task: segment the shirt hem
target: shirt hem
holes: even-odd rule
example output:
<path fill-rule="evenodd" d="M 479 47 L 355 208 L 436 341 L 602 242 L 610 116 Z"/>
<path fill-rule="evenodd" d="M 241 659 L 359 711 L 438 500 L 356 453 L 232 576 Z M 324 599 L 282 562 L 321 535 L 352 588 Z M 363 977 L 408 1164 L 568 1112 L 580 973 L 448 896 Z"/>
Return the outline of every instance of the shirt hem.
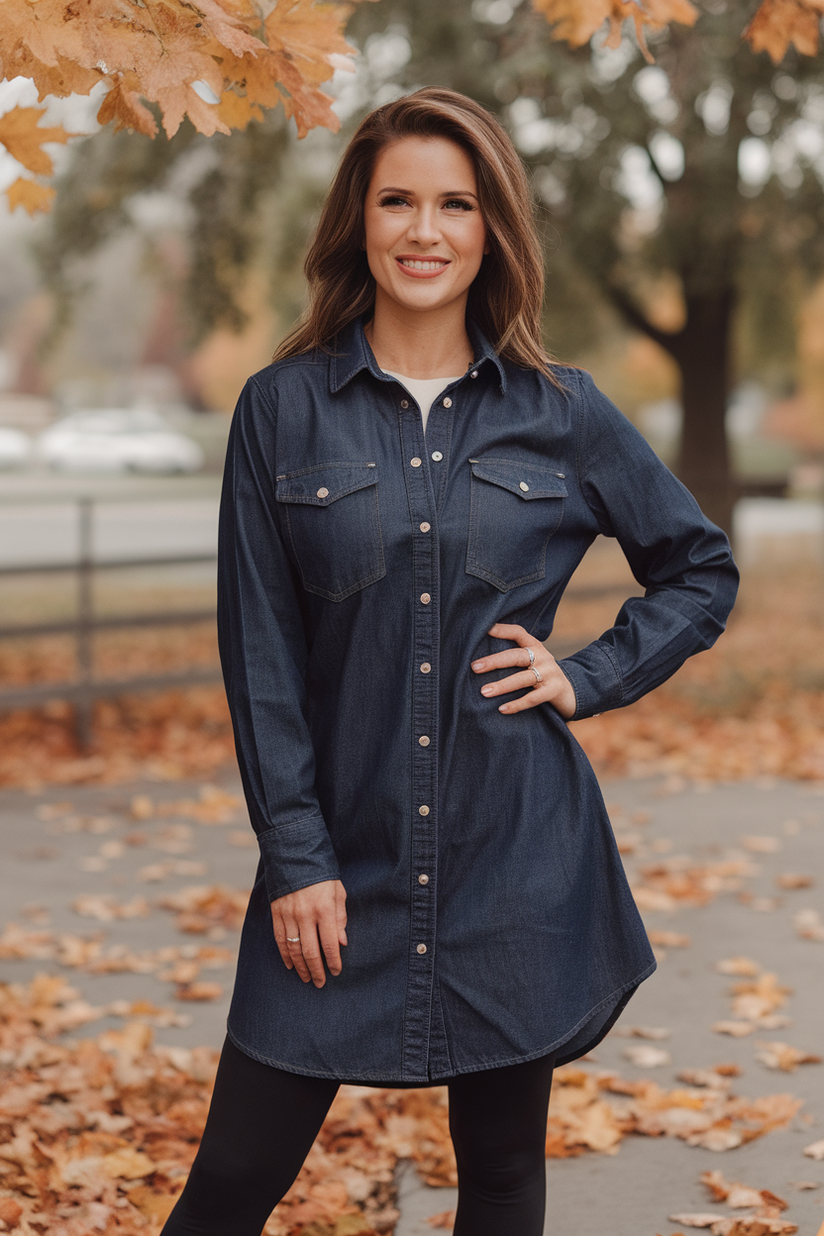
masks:
<path fill-rule="evenodd" d="M 289 1073 L 337 1081 L 340 1085 L 354 1085 L 378 1088 L 397 1088 L 408 1089 L 429 1088 L 445 1084 L 455 1077 L 526 1063 L 554 1053 L 558 1066 L 579 1058 L 595 1047 L 609 1031 L 637 987 L 656 970 L 657 964 L 654 960 L 646 969 L 593 1006 L 568 1032 L 548 1045 L 527 1053 L 456 1069 L 452 1072 L 414 1080 L 394 1075 L 367 1076 L 351 1077 L 314 1069 L 302 1068 L 293 1064 L 273 1059 L 243 1043 L 227 1023 L 227 1035 L 236 1048 L 254 1060 Z M 613 1017 L 609 1017 L 592 1040 L 569 1056 L 560 1055 L 560 1049 L 573 1038 L 594 1017 L 613 1001 L 617 1002 Z"/>

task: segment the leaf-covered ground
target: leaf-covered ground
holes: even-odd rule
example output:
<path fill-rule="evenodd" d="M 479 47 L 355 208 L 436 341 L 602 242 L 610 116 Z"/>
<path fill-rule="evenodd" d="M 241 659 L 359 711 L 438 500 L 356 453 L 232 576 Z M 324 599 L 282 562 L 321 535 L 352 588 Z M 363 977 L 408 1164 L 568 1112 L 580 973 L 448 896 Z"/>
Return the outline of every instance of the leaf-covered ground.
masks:
<path fill-rule="evenodd" d="M 602 776 L 649 776 L 663 773 L 696 781 L 733 780 L 765 775 L 824 781 L 824 573 L 808 565 L 783 567 L 779 561 L 745 572 L 740 598 L 727 631 L 712 650 L 692 658 L 670 682 L 635 705 L 575 724 L 574 732 Z M 223 691 L 217 687 L 100 701 L 95 708 L 95 743 L 92 752 L 79 753 L 74 742 L 71 707 L 62 702 L 0 716 L 0 786 L 34 786 L 39 784 L 113 782 L 144 776 L 165 779 L 208 776 L 233 759 L 233 745 Z M 210 623 L 199 627 L 101 635 L 97 642 L 97 673 L 104 678 L 213 664 L 217 653 Z M 69 680 L 74 672 L 72 641 L 58 638 L 0 644 L 0 685 Z M 621 593 L 564 602 L 551 644 L 595 637 L 611 624 Z M 610 554 L 594 558 L 581 579 L 584 584 L 628 581 L 622 565 Z"/>
<path fill-rule="evenodd" d="M 239 885 L 254 846 L 236 787 L 164 784 L 137 789 L 59 787 L 35 796 L 11 791 L 3 803 L 4 897 L 16 916 L 0 933 L 0 963 L 9 982 L 0 988 L 0 1223 L 23 1236 L 157 1233 L 185 1178 L 205 1117 L 216 1052 L 193 1044 L 219 1041 L 219 1029 L 199 1034 L 190 1015 L 218 1008 L 225 995 L 248 889 Z M 726 830 L 706 817 L 730 818 L 731 790 L 672 792 L 662 778 L 626 799 L 628 782 L 613 786 L 610 813 L 633 889 L 661 965 L 662 985 L 654 1003 L 634 1005 L 593 1057 L 557 1071 L 547 1131 L 546 1153 L 560 1171 L 611 1160 L 628 1141 L 653 1156 L 662 1142 L 678 1148 L 684 1166 L 657 1198 L 657 1213 L 674 1226 L 638 1230 L 618 1221 L 616 1233 L 669 1236 L 701 1226 L 716 1236 L 788 1236 L 799 1229 L 801 1197 L 821 1198 L 820 1007 L 809 991 L 824 938 L 820 905 L 822 810 L 819 793 L 736 788 L 739 810 Z M 270 1236 L 387 1236 L 396 1229 L 396 1167 L 410 1160 L 428 1185 L 453 1186 L 455 1179 L 444 1090 L 403 1091 L 344 1088 L 296 1185 L 266 1229 Z M 665 995 L 667 975 L 692 1010 L 688 1026 Z M 433 1229 L 451 1230 L 451 1196 L 434 1204 Z M 726 934 L 746 942 L 747 956 L 730 948 Z M 29 870 L 30 892 L 17 894 Z M 662 830 L 678 835 L 679 853 Z M 35 889 L 41 904 L 25 902 Z"/>
<path fill-rule="evenodd" d="M 185 1180 L 205 1119 L 217 1054 L 206 1048 L 152 1047 L 153 1030 L 144 1017 L 77 1043 L 58 1043 L 59 1033 L 100 1016 L 62 976 L 40 975 L 29 983 L 0 986 L 0 1222 L 20 1236 L 157 1233 Z M 343 1087 L 298 1180 L 266 1227 L 267 1236 L 372 1236 L 393 1231 L 399 1214 L 394 1206 L 394 1171 L 400 1159 L 411 1159 L 428 1185 L 456 1184 L 444 1089 L 395 1091 Z M 653 1081 L 628 1081 L 611 1072 L 596 1074 L 571 1066 L 557 1071 L 547 1135 L 547 1157 L 565 1158 L 593 1151 L 612 1154 L 628 1134 L 679 1138 L 690 1144 L 722 1152 L 787 1126 L 804 1104 L 789 1094 L 775 1094 L 752 1100 L 733 1093 L 734 1068 L 686 1071 L 678 1088 L 667 1091 Z M 719 1170 L 711 1173 L 714 1199 L 723 1201 L 734 1188 L 740 1190 L 729 1206 L 744 1207 L 761 1226 L 736 1226 L 736 1219 L 714 1211 L 716 1236 L 755 1236 L 797 1232 L 796 1225 L 780 1217 L 787 1203 L 772 1193 L 728 1183 Z M 674 1220 L 686 1224 L 697 1216 L 679 1215 Z"/>

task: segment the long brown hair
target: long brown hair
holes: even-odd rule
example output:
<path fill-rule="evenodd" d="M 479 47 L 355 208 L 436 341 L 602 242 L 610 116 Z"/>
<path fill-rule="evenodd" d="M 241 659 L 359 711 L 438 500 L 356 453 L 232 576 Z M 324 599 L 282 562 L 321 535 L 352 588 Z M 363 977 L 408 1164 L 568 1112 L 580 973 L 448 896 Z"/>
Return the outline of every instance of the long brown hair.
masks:
<path fill-rule="evenodd" d="M 304 266 L 310 297 L 308 310 L 275 352 L 274 361 L 315 349 L 328 349 L 335 334 L 361 315 L 371 316 L 375 300 L 375 283 L 364 250 L 364 204 L 376 161 L 386 145 L 405 137 L 445 138 L 459 145 L 472 159 L 476 175 L 480 210 L 486 226 L 489 250 L 470 289 L 467 312 L 502 356 L 521 366 L 538 369 L 554 380 L 541 336 L 541 310 L 544 286 L 542 255 L 536 231 L 531 193 L 524 168 L 503 126 L 489 111 L 470 99 L 450 89 L 428 86 L 375 110 L 363 120 L 346 149 L 328 195 Z"/>

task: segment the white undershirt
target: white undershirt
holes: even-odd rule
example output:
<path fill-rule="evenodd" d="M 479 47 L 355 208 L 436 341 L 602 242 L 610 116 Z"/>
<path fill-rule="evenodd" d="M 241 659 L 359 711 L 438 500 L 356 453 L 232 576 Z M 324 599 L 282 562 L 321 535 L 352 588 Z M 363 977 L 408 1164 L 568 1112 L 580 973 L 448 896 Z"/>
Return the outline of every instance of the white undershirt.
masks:
<path fill-rule="evenodd" d="M 424 433 L 426 430 L 427 422 L 431 406 L 446 387 L 459 379 L 463 375 L 457 375 L 453 377 L 426 379 L 417 379 L 392 371 L 384 370 L 384 372 L 400 381 L 420 406 Z"/>

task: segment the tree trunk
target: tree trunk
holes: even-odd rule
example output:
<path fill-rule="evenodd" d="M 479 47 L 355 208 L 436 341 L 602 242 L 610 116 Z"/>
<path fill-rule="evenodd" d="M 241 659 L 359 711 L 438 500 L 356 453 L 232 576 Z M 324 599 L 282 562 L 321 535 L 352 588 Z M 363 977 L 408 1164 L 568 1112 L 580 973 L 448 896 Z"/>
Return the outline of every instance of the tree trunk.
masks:
<path fill-rule="evenodd" d="M 731 289 L 686 297 L 687 319 L 684 328 L 673 341 L 672 353 L 680 371 L 683 415 L 677 474 L 694 496 L 709 519 L 731 534 L 734 493 L 730 454 L 725 425 L 726 406 L 730 385 L 731 330 L 734 295 Z"/>

